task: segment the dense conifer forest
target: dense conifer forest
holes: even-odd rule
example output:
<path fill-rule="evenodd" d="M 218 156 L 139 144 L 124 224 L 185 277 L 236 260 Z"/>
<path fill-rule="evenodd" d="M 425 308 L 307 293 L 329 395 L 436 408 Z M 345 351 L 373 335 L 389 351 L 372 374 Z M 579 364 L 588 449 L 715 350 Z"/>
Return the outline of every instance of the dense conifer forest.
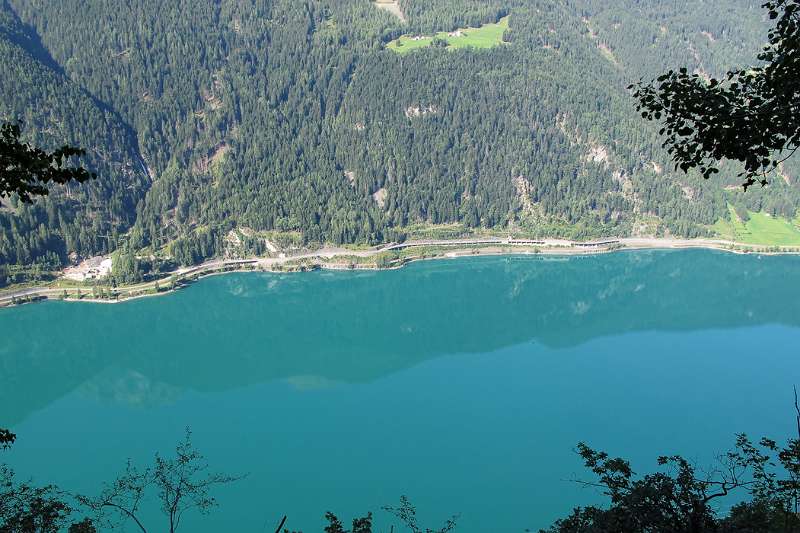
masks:
<path fill-rule="evenodd" d="M 68 142 L 88 149 L 88 166 L 101 177 L 85 185 L 58 186 L 31 206 L 9 198 L 0 204 L 0 284 L 25 279 L 89 256 L 117 252 L 121 281 L 162 264 L 192 264 L 221 254 L 230 230 L 291 232 L 305 242 L 372 244 L 402 239 L 409 225 L 458 223 L 466 228 L 490 228 L 519 233 L 580 238 L 631 235 L 702 236 L 733 207 L 794 218 L 800 206 L 800 166 L 789 163 L 767 188 L 742 192 L 733 165 L 712 181 L 674 172 L 657 136 L 657 126 L 642 122 L 626 89 L 629 83 L 682 65 L 708 76 L 754 61 L 769 26 L 759 2 L 736 0 L 698 1 L 643 2 L 636 0 L 400 0 L 405 22 L 365 0 L 220 0 L 198 1 L 2 0 L 0 4 L 0 60 L 7 70 L 0 83 L 0 120 L 22 120 L 28 140 L 48 147 Z M 402 34 L 428 34 L 496 22 L 507 15 L 510 24 L 501 44 L 489 49 L 448 49 L 437 45 L 400 55 L 384 46 Z M 252 253 L 264 252 L 263 243 L 252 238 Z"/>

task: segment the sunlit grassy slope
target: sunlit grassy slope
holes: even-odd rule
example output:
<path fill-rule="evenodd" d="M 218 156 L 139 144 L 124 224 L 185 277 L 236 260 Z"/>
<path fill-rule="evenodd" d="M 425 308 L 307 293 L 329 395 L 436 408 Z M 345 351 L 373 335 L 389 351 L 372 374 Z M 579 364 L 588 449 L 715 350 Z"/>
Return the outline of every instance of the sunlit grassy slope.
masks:
<path fill-rule="evenodd" d="M 759 244 L 777 246 L 800 246 L 800 228 L 797 224 L 798 220 L 793 221 L 780 217 L 774 217 L 764 213 L 749 212 L 749 220 L 744 222 L 739 218 L 732 207 L 729 207 L 729 220 L 720 220 L 713 226 L 713 230 L 723 238 L 749 244 Z"/>
<path fill-rule="evenodd" d="M 448 44 L 448 49 L 465 48 L 491 48 L 502 44 L 504 32 L 508 29 L 509 16 L 505 16 L 496 23 L 485 24 L 478 28 L 463 28 L 452 34 L 448 32 L 440 32 L 433 36 L 425 36 L 405 35 L 387 44 L 388 48 L 398 53 L 403 54 L 422 48 L 430 46 L 434 38 L 444 39 Z M 454 36 L 460 32 L 462 36 Z M 415 37 L 421 37 L 417 41 Z"/>

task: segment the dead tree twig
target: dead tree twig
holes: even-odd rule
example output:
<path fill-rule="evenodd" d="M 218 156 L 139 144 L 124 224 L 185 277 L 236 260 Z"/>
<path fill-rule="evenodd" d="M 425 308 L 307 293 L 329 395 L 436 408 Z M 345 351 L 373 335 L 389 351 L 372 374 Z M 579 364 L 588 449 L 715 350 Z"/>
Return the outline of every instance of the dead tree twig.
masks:
<path fill-rule="evenodd" d="M 275 533 L 280 533 L 287 519 L 287 518 L 286 514 L 282 519 Z"/>

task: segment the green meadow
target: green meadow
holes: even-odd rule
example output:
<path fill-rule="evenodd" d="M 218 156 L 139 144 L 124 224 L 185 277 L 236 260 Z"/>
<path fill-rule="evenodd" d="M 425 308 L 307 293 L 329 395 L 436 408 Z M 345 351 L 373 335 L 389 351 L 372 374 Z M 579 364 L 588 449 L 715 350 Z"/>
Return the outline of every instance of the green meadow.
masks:
<path fill-rule="evenodd" d="M 435 38 L 444 39 L 448 44 L 447 49 L 468 48 L 490 48 L 503 44 L 503 36 L 509 25 L 509 17 L 507 16 L 494 23 L 485 24 L 478 28 L 463 28 L 453 32 L 440 32 L 433 36 L 427 36 L 405 35 L 386 44 L 388 48 L 400 54 L 404 54 L 422 48 L 430 46 Z"/>
<path fill-rule="evenodd" d="M 721 237 L 738 242 L 749 244 L 760 244 L 774 246 L 800 246 L 800 228 L 797 219 L 793 221 L 780 217 L 774 217 L 765 213 L 748 212 L 749 220 L 743 221 L 736 213 L 732 206 L 729 206 L 729 220 L 720 220 L 713 226 L 713 230 Z"/>

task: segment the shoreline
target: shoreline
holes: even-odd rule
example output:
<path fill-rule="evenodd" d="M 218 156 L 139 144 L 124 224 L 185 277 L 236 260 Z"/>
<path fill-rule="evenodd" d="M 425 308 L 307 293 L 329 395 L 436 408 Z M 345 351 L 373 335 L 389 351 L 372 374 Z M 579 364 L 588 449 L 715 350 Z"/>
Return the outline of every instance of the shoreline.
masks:
<path fill-rule="evenodd" d="M 66 287 L 38 286 L 0 292 L 0 309 L 49 300 L 59 300 L 67 302 L 113 304 L 174 293 L 204 278 L 230 273 L 255 272 L 288 273 L 319 270 L 342 271 L 367 270 L 371 271 L 396 270 L 416 261 L 499 256 L 575 256 L 604 254 L 625 251 L 705 249 L 737 254 L 782 255 L 800 255 L 799 247 L 757 245 L 714 239 L 629 238 L 607 239 L 602 241 L 578 242 L 559 239 L 505 239 L 489 238 L 450 240 L 424 240 L 385 245 L 365 250 L 326 247 L 292 256 L 270 257 L 255 257 L 243 259 L 216 259 L 195 266 L 176 269 L 155 280 L 119 287 L 97 286 L 107 297 L 94 297 L 95 287 Z M 376 258 L 389 253 L 397 255 L 384 265 L 379 265 Z M 400 257 L 398 253 L 421 248 L 422 253 Z M 156 289 L 162 283 L 168 283 L 168 287 Z M 364 264 L 353 260 L 367 260 Z"/>

